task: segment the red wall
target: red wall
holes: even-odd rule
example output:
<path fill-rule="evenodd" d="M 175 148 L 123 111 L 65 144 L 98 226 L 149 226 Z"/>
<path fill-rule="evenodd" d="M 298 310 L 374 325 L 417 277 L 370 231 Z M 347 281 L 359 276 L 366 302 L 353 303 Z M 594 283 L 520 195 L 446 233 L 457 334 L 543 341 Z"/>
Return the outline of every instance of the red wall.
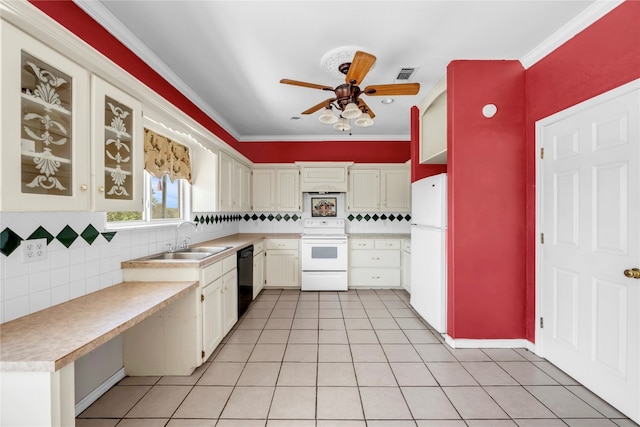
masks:
<path fill-rule="evenodd" d="M 411 160 L 412 158 L 411 167 L 411 183 L 426 177 L 447 172 L 447 165 L 423 165 L 419 163 L 420 153 L 420 119 L 419 121 L 420 113 L 418 107 L 413 106 L 411 110 Z"/>
<path fill-rule="evenodd" d="M 536 247 L 535 222 L 535 166 L 536 162 L 535 143 L 535 122 L 541 119 L 633 80 L 640 78 L 640 1 L 626 1 L 618 7 L 567 42 L 527 70 L 526 175 L 526 223 L 527 227 L 526 276 L 526 338 L 533 342 L 535 337 L 535 251 Z"/>
<path fill-rule="evenodd" d="M 448 124 L 448 305 L 447 332 L 452 338 L 485 339 L 523 338 L 525 331 L 525 153 L 525 72 L 519 61 L 452 61 L 447 68 Z M 481 112 L 483 106 L 489 103 L 496 104 L 498 113 L 491 119 L 485 118 Z"/>
<path fill-rule="evenodd" d="M 406 141 L 380 141 L 376 142 L 356 141 L 331 141 L 301 142 L 240 142 L 240 151 L 246 156 L 256 163 L 289 163 L 297 161 L 354 161 L 362 163 L 403 163 L 411 158 L 410 143 Z"/>
<path fill-rule="evenodd" d="M 239 142 L 151 68 L 70 0 L 28 0 L 35 6 L 100 52 L 195 120 L 255 163 L 306 161 L 344 161 L 385 163 L 394 162 L 404 162 L 410 159 L 410 141 L 391 142 L 369 141 L 347 141 L 323 143 L 292 142 L 259 142 L 243 143 Z"/>

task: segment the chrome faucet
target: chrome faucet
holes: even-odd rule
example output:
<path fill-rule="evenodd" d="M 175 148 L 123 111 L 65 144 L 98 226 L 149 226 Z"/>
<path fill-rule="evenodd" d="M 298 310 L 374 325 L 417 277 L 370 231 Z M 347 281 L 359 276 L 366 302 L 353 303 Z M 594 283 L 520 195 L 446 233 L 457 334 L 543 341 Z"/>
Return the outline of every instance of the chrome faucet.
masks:
<path fill-rule="evenodd" d="M 184 239 L 180 245 L 178 243 L 179 231 L 181 227 L 187 224 L 194 226 L 195 230 L 198 231 L 199 222 L 195 222 L 185 221 L 178 224 L 176 228 L 175 243 L 173 247 L 169 243 L 169 252 L 171 252 L 180 249 L 187 249 L 189 245 L 190 236 L 188 236 Z"/>

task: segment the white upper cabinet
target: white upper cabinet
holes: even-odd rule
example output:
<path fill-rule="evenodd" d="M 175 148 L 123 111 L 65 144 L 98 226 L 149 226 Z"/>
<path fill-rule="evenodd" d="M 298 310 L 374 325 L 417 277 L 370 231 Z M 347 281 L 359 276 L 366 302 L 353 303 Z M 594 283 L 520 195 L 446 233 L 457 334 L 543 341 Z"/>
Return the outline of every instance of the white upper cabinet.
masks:
<path fill-rule="evenodd" d="M 274 169 L 254 169 L 252 172 L 252 195 L 253 211 L 272 211 L 275 207 L 275 182 L 276 178 Z"/>
<path fill-rule="evenodd" d="M 233 209 L 233 183 L 234 179 L 233 158 L 222 151 L 219 152 L 219 161 L 218 196 L 219 194 L 218 203 L 218 211 L 223 212 L 231 212 Z"/>
<path fill-rule="evenodd" d="M 233 203 L 234 211 L 245 212 L 251 210 L 251 170 L 245 165 L 237 161 L 234 161 L 234 193 L 235 199 Z"/>
<path fill-rule="evenodd" d="M 140 102 L 96 76 L 91 77 L 93 107 L 92 122 L 93 145 L 94 149 L 92 174 L 95 180 L 92 187 L 93 208 L 97 211 L 141 211 L 143 207 L 143 176 L 144 160 L 142 113 L 142 106 Z"/>
<path fill-rule="evenodd" d="M 294 169 L 278 169 L 276 172 L 277 181 L 276 192 L 276 211 L 298 212 L 302 211 L 301 210 L 300 171 L 296 168 Z"/>
<path fill-rule="evenodd" d="M 223 212 L 240 212 L 250 210 L 251 204 L 251 171 L 247 166 L 236 160 L 221 150 L 219 156 L 218 211 Z"/>
<path fill-rule="evenodd" d="M 348 167 L 354 162 L 331 162 L 327 163 L 323 162 L 319 163 L 309 162 L 295 162 L 300 166 L 301 172 L 301 192 L 346 192 L 348 187 Z"/>
<path fill-rule="evenodd" d="M 383 212 L 409 212 L 411 209 L 411 199 L 410 172 L 409 168 L 402 168 L 400 169 L 392 169 L 388 170 L 384 169 L 381 170 L 381 195 L 380 210 Z"/>
<path fill-rule="evenodd" d="M 104 81 L 49 47 L 5 22 L 1 20 L 2 68 L 0 87 L 2 123 L 0 157 L 0 184 L 2 191 L 0 198 L 0 211 L 141 211 L 143 206 L 143 158 L 142 107 L 140 102 L 119 89 Z"/>
<path fill-rule="evenodd" d="M 0 198 L 0 210 L 8 211 L 51 210 L 61 211 L 90 210 L 90 178 L 89 73 L 81 67 L 38 41 L 3 21 L 0 25 L 2 57 L 0 90 L 1 110 L 0 186 L 2 190 Z"/>
<path fill-rule="evenodd" d="M 349 186 L 347 194 L 347 212 L 409 212 L 411 208 L 410 196 L 411 192 L 410 179 L 410 169 L 406 164 L 392 165 L 379 165 L 374 169 L 374 165 L 368 165 L 360 164 L 356 167 L 351 167 L 349 171 Z"/>
<path fill-rule="evenodd" d="M 283 164 L 273 164 L 263 165 L 253 168 L 252 194 L 253 211 L 274 212 L 301 212 L 300 172 L 299 168 Z"/>
<path fill-rule="evenodd" d="M 419 105 L 420 115 L 420 164 L 447 164 L 447 91 L 446 74 L 433 88 Z"/>
<path fill-rule="evenodd" d="M 377 212 L 380 208 L 380 169 L 353 169 L 349 171 L 349 190 L 347 194 L 347 211 L 352 212 Z"/>
<path fill-rule="evenodd" d="M 218 210 L 217 204 L 218 200 L 217 193 L 218 195 L 218 154 L 202 148 L 196 155 L 192 155 L 191 161 L 192 169 L 192 178 L 193 182 L 191 192 L 192 212 L 214 212 Z"/>

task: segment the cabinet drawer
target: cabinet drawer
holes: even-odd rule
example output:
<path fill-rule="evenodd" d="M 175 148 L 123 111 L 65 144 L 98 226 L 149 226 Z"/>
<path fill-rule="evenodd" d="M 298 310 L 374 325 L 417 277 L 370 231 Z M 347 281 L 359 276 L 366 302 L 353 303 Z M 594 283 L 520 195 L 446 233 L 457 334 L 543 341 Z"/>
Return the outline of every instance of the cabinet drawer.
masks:
<path fill-rule="evenodd" d="M 400 286 L 400 270 L 398 269 L 361 268 L 352 268 L 350 271 L 350 281 L 349 286 L 359 286 L 374 287 L 378 286 L 385 287 L 395 287 Z"/>
<path fill-rule="evenodd" d="M 350 239 L 350 248 L 353 249 L 374 249 L 375 241 L 372 239 Z"/>
<path fill-rule="evenodd" d="M 293 249 L 297 250 L 299 246 L 299 239 L 268 239 L 266 242 L 266 248 L 271 250 L 276 249 Z"/>
<path fill-rule="evenodd" d="M 264 240 L 261 241 L 256 243 L 254 243 L 254 250 L 253 252 L 254 256 L 258 254 L 264 250 Z"/>
<path fill-rule="evenodd" d="M 203 268 L 201 273 L 202 275 L 201 283 L 203 286 L 208 284 L 218 278 L 222 276 L 223 272 L 223 263 L 219 261 L 204 268 Z"/>
<path fill-rule="evenodd" d="M 378 249 L 400 249 L 400 240 L 398 239 L 375 239 L 375 248 Z"/>
<path fill-rule="evenodd" d="M 401 243 L 402 251 L 410 253 L 411 251 L 411 241 L 409 240 L 403 240 Z"/>
<path fill-rule="evenodd" d="M 353 267 L 400 267 L 400 251 L 372 250 L 352 250 L 350 253 L 350 265 Z"/>
<path fill-rule="evenodd" d="M 237 255 L 235 254 L 222 259 L 223 274 L 225 274 L 232 270 L 237 268 Z"/>

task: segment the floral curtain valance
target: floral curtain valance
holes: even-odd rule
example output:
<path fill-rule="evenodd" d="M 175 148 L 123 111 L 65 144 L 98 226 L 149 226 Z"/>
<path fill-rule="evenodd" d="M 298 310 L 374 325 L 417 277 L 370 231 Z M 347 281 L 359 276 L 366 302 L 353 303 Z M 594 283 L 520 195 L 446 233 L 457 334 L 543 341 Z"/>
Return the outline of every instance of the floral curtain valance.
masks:
<path fill-rule="evenodd" d="M 192 184 L 192 175 L 189 148 L 166 137 L 158 134 L 148 128 L 144 129 L 145 134 L 144 145 L 145 163 L 144 168 L 155 177 L 160 178 L 166 173 L 172 182 L 176 179 L 185 179 Z"/>

